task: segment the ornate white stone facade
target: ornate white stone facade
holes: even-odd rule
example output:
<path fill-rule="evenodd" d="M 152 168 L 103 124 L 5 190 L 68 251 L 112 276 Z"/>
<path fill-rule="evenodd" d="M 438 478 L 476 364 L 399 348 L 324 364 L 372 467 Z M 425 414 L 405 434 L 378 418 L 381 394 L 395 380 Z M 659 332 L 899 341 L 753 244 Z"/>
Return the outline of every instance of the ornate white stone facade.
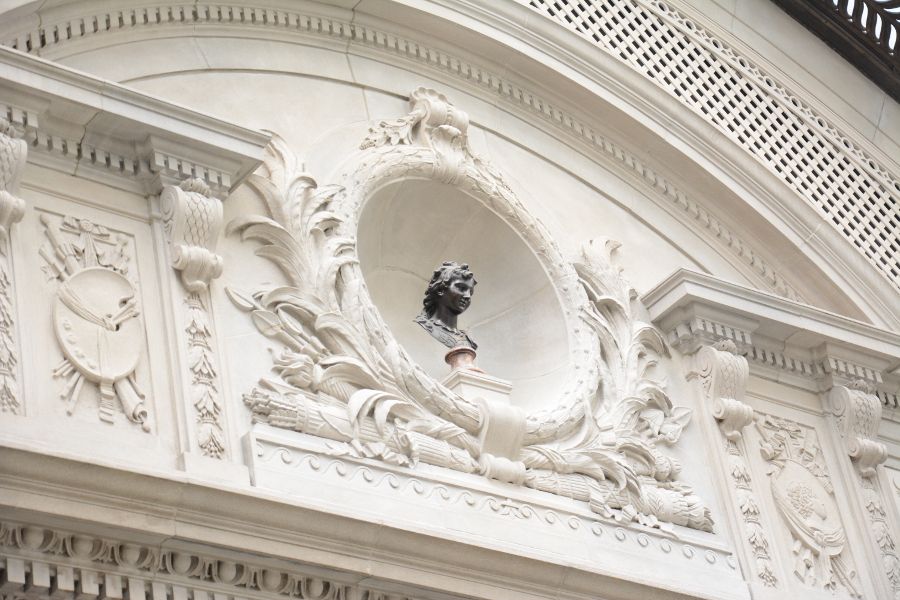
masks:
<path fill-rule="evenodd" d="M 845 80 L 856 76 L 760 45 L 749 2 L 625 0 L 592 3 L 467 0 L 204 3 L 74 0 L 12 3 L 0 11 L 0 592 L 4 599 L 220 600 L 226 598 L 348 600 L 552 598 L 900 598 L 900 249 L 899 106 L 885 98 L 876 116 Z M 477 343 L 480 372 L 448 369 L 441 348 L 413 322 L 434 266 L 447 259 L 468 263 L 479 279 L 472 308 L 460 318 Z M 817 48 L 783 14 L 765 43 Z"/>

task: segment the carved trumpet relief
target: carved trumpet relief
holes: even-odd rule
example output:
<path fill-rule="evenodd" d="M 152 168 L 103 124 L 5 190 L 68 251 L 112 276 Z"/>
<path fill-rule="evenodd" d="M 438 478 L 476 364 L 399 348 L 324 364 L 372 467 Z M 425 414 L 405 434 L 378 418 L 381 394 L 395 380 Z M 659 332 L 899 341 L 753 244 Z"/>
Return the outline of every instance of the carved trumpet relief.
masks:
<path fill-rule="evenodd" d="M 19 414 L 22 409 L 17 382 L 18 352 L 15 330 L 15 319 L 14 296 L 8 255 L 9 237 L 12 226 L 23 218 L 25 207 L 24 201 L 16 196 L 27 158 L 27 143 L 19 137 L 18 132 L 7 119 L 0 117 L 0 256 L 0 328 L 0 412 Z"/>
<path fill-rule="evenodd" d="M 340 183 L 320 186 L 299 168 L 300 161 L 276 135 L 262 169 L 247 180 L 267 205 L 268 215 L 241 216 L 228 224 L 228 231 L 263 242 L 256 253 L 277 263 L 289 283 L 250 291 L 227 290 L 235 306 L 248 313 L 261 333 L 280 345 L 272 370 L 244 398 L 256 421 L 329 439 L 333 452 L 413 467 L 419 462 L 484 476 L 583 501 L 601 515 L 658 527 L 674 524 L 710 531 L 713 525 L 706 503 L 677 478 L 682 466 L 667 454 L 664 446 L 677 443 L 691 416 L 691 410 L 674 404 L 654 369 L 669 356 L 665 341 L 655 328 L 639 320 L 636 295 L 612 261 L 617 242 L 600 240 L 586 244 L 575 265 L 564 258 L 546 230 L 528 212 L 492 165 L 472 154 L 467 143 L 468 116 L 435 91 L 419 88 L 410 95 L 411 112 L 403 118 L 374 125 Z M 547 408 L 526 415 L 519 454 L 505 459 L 483 452 L 479 437 L 489 422 L 482 404 L 452 391 L 427 375 L 396 341 L 369 296 L 358 263 L 356 241 L 358 214 L 374 189 L 409 176 L 449 183 L 495 212 L 527 242 L 557 286 L 569 329 L 572 374 L 557 398 L 548 398 Z"/>
<path fill-rule="evenodd" d="M 99 418 L 113 424 L 117 412 L 122 411 L 129 420 L 140 425 L 146 432 L 150 429 L 144 395 L 138 386 L 135 374 L 145 342 L 145 337 L 136 285 L 129 276 L 130 258 L 128 238 L 90 220 L 71 217 L 56 218 L 44 213 L 41 218 L 48 241 L 38 250 L 45 263 L 43 269 L 49 280 L 57 283 L 53 306 L 54 331 L 65 358 L 53 371 L 54 376 L 65 380 L 60 392 L 68 413 L 73 415 L 83 395 L 86 381 L 99 391 Z"/>

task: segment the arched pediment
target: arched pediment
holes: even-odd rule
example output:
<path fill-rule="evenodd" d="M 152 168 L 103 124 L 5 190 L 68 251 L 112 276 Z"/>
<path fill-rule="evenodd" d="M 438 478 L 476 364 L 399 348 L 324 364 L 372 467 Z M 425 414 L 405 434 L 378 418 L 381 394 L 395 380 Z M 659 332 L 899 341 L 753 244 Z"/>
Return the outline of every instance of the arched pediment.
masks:
<path fill-rule="evenodd" d="M 10 45 L 156 93 L 254 126 L 279 129 L 277 114 L 291 110 L 273 103 L 265 112 L 270 118 L 236 107 L 242 94 L 227 92 L 239 84 L 223 82 L 221 94 L 206 97 L 202 90 L 222 73 L 243 74 L 274 94 L 284 75 L 340 82 L 355 89 L 402 95 L 422 77 L 445 82 L 472 97 L 473 124 L 539 156 L 556 168 L 605 194 L 609 177 L 597 177 L 597 167 L 626 182 L 633 191 L 608 197 L 681 248 L 685 237 L 695 236 L 699 246 L 687 250 L 700 269 L 857 318 L 896 327 L 895 290 L 879 267 L 856 250 L 813 204 L 822 193 L 798 188 L 775 164 L 787 159 L 799 178 L 816 164 L 800 157 L 780 158 L 765 169 L 765 147 L 749 147 L 738 132 L 723 130 L 714 113 L 698 114 L 684 94 L 659 93 L 664 65 L 651 72 L 632 61 L 589 61 L 590 44 L 514 2 L 504 9 L 510 18 L 502 23 L 477 6 L 467 13 L 444 13 L 416 31 L 419 13 L 398 5 L 359 5 L 351 13 L 345 7 L 311 3 L 288 9 L 258 5 L 144 7 L 137 1 L 112 15 L 89 3 L 21 6 L 11 11 L 2 35 Z M 838 158 L 873 172 L 878 185 L 890 185 L 891 175 L 857 141 L 846 141 L 806 103 L 772 82 L 771 101 L 802 118 Z M 747 80 L 774 81 L 745 58 L 670 7 L 641 0 L 635 4 L 697 43 L 722 56 L 721 63 Z M 646 196 L 653 211 L 629 201 L 628 193 Z M 397 56 L 401 62 L 382 72 L 378 66 L 388 56 Z M 841 184 L 822 182 L 829 194 Z M 364 106 L 361 118 L 379 117 Z M 687 232 L 673 232 L 672 220 Z M 261 83 L 267 73 L 274 77 L 268 85 Z M 117 61 L 104 59 L 112 51 Z M 527 16 L 531 27 L 520 25 Z"/>

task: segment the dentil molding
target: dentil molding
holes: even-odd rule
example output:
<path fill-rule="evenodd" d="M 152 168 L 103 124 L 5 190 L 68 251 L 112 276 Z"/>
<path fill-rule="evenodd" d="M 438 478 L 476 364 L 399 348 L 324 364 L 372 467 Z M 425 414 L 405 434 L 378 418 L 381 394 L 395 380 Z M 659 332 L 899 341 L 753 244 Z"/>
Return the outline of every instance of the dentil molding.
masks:
<path fill-rule="evenodd" d="M 705 275 L 682 269 L 674 273 L 642 296 L 653 321 L 666 332 L 670 343 L 684 353 L 692 353 L 702 346 L 728 340 L 748 359 L 752 373 L 761 377 L 793 384 L 819 393 L 853 381 L 863 381 L 872 386 L 875 394 L 886 404 L 895 405 L 900 385 L 896 372 L 900 362 L 900 335 L 829 312 Z"/>
<path fill-rule="evenodd" d="M 186 178 L 199 179 L 219 194 L 225 194 L 259 164 L 268 135 L 243 128 L 71 69 L 5 48 L 0 48 L 0 115 L 21 130 L 30 150 L 28 155 L 31 162 L 133 192 L 157 195 L 165 184 L 176 184 Z"/>
<path fill-rule="evenodd" d="M 572 61 L 589 77 L 610 86 L 666 121 L 660 110 L 610 77 L 627 72 L 648 90 L 661 86 L 690 111 L 736 141 L 735 150 L 770 164 L 782 182 L 810 201 L 799 212 L 783 192 L 764 182 L 766 202 L 798 236 L 806 240 L 823 218 L 814 203 L 824 194 L 853 189 L 845 200 L 859 218 L 870 219 L 899 184 L 868 140 L 840 130 L 835 117 L 815 100 L 779 81 L 761 58 L 701 17 L 689 18 L 690 10 L 654 0 L 633 0 L 627 4 L 634 18 L 616 27 L 606 21 L 620 18 L 594 7 L 554 6 L 539 1 L 501 4 L 472 0 L 462 3 L 448 2 L 447 8 L 469 19 L 471 14 L 514 38 L 523 38 L 559 60 Z M 343 9 L 310 3 L 307 10 L 277 5 L 135 5 L 111 12 L 88 2 L 82 11 L 48 5 L 9 24 L 6 43 L 23 51 L 61 57 L 74 48 L 99 47 L 157 29 L 176 35 L 199 28 L 238 30 L 251 37 L 264 30 L 279 37 L 312 36 L 345 41 L 350 52 L 366 51 L 410 61 L 461 80 L 509 103 L 510 109 L 539 117 L 542 124 L 583 143 L 647 185 L 651 197 L 679 219 L 712 234 L 706 238 L 757 284 L 796 300 L 801 297 L 758 248 L 754 248 L 699 203 L 691 199 L 638 156 L 601 135 L 588 122 L 545 95 L 480 64 L 384 28 L 384 23 L 395 19 L 398 8 L 389 4 L 355 5 L 352 16 Z M 814 259 L 839 264 L 862 292 L 854 296 L 856 303 L 866 304 L 887 322 L 896 322 L 892 298 L 884 284 L 895 278 L 890 255 L 883 250 L 884 229 L 876 221 L 872 236 L 848 238 L 836 228 L 807 241 L 816 247 Z M 659 36 L 664 45 L 671 39 L 688 39 L 692 49 L 716 67 L 715 84 L 736 80 L 749 82 L 760 90 L 737 109 L 712 110 L 696 103 L 694 91 L 674 89 L 699 78 L 682 72 L 667 78 L 667 70 L 687 68 L 679 60 L 662 66 L 643 64 L 641 48 Z M 764 119 L 777 110 L 781 125 L 798 127 L 818 142 L 806 145 L 819 153 L 804 160 L 792 160 L 803 152 L 784 154 L 765 146 L 782 135 L 757 136 L 754 123 Z M 603 62 L 618 66 L 600 69 L 575 37 L 559 28 L 555 18 L 620 60 Z M 881 183 L 879 201 L 870 203 L 861 172 Z M 846 185 L 814 188 L 825 171 L 832 177 L 851 177 Z M 539 23 L 526 13 L 535 9 L 554 18 Z M 737 175 L 751 188 L 758 188 L 761 182 L 747 180 L 745 169 Z M 867 260 L 873 267 L 871 274 L 852 267 Z M 848 255 L 839 240 L 843 237 L 856 246 Z M 366 9 L 384 21 L 364 19 Z M 699 145 L 719 148 L 700 135 Z M 627 39 L 619 46 L 612 37 Z M 606 35 L 610 26 L 617 36 Z M 734 151 L 731 160 L 741 160 Z"/>

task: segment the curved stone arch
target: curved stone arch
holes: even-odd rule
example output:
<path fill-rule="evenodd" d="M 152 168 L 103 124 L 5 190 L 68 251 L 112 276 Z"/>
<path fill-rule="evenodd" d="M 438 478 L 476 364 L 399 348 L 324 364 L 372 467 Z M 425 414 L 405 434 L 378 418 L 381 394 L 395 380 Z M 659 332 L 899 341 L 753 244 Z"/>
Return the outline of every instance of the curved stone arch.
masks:
<path fill-rule="evenodd" d="M 280 9 L 273 9 L 270 18 L 266 8 L 248 6 L 240 12 L 232 6 L 228 15 L 192 15 L 189 5 L 145 6 L 143 2 L 134 2 L 128 10 L 137 12 L 143 19 L 128 26 L 118 27 L 91 25 L 93 19 L 101 22 L 107 9 L 88 1 L 80 12 L 71 5 L 40 25 L 23 18 L 16 44 L 57 59 L 118 44 L 124 41 L 170 39 L 193 35 L 197 26 L 251 39 L 295 43 L 298 38 L 337 38 L 352 42 L 341 49 L 364 56 L 387 52 L 418 67 L 422 73 L 439 73 L 464 79 L 467 83 L 510 102 L 509 109 L 529 119 L 537 126 L 563 130 L 563 135 L 574 135 L 601 164 L 606 163 L 635 182 L 687 228 L 702 231 L 700 237 L 746 278 L 756 285 L 792 299 L 800 299 L 799 291 L 763 255 L 761 251 L 716 217 L 699 202 L 685 193 L 655 167 L 615 141 L 602 134 L 540 93 L 469 59 L 435 48 L 400 33 L 345 21 L 340 9 L 319 15 L 301 8 L 295 13 L 285 13 L 284 22 L 277 21 Z M 51 29 L 71 22 L 85 29 L 81 35 L 41 37 L 46 45 L 38 47 L 25 43 L 31 27 Z"/>
<path fill-rule="evenodd" d="M 858 318 L 894 323 L 900 318 L 892 308 L 894 292 L 885 281 L 862 266 L 856 254 L 843 246 L 839 233 L 828 228 L 818 229 L 822 218 L 810 207 L 802 206 L 768 175 L 760 172 L 733 148 L 727 148 L 725 175 L 715 172 L 714 177 L 743 203 L 742 208 L 759 212 L 758 226 L 779 238 L 777 251 L 748 242 L 754 235 L 741 236 L 702 202 L 690 196 L 660 170 L 596 129 L 596 124 L 502 74 L 398 32 L 365 24 L 359 19 L 347 19 L 348 12 L 337 8 L 285 10 L 262 2 L 251 6 L 241 3 L 216 7 L 178 4 L 146 6 L 141 1 L 124 8 L 142 18 L 124 24 L 99 3 L 89 1 L 50 9 L 44 19 L 39 19 L 29 3 L 11 11 L 16 16 L 2 34 L 9 44 L 54 58 L 104 47 L 117 40 L 157 39 L 161 36 L 192 36 L 197 26 L 224 32 L 260 32 L 257 38 L 293 41 L 299 38 L 337 40 L 343 50 L 363 55 L 394 56 L 405 62 L 422 64 L 422 73 L 441 73 L 464 79 L 469 86 L 509 102 L 513 109 L 539 118 L 540 127 L 561 139 L 573 138 L 590 152 L 610 161 L 633 180 L 641 182 L 649 197 L 689 228 L 693 228 L 732 266 L 755 285 L 791 299 L 815 298 L 823 307 Z M 702 118 L 684 117 L 668 98 L 650 102 L 645 98 L 633 107 L 651 107 L 655 125 L 630 113 L 642 125 L 659 133 L 659 119 L 674 118 L 692 151 L 684 154 L 698 170 L 708 171 L 702 163 L 710 159 L 705 150 L 722 142 L 698 125 Z M 782 272 L 777 263 L 788 253 L 803 259 L 802 269 L 817 269 L 824 277 L 808 277 Z M 537 61 L 542 64 L 551 59 L 580 61 L 566 43 L 554 52 L 541 45 Z M 614 71 L 636 86 L 625 101 L 646 86 L 637 73 Z M 561 33 L 542 28 L 554 41 Z M 74 33 L 54 34 L 54 26 Z M 684 148 L 672 146 L 670 152 L 681 153 Z M 761 197 L 764 211 L 756 205 Z M 609 83 L 610 72 L 602 73 Z"/>

